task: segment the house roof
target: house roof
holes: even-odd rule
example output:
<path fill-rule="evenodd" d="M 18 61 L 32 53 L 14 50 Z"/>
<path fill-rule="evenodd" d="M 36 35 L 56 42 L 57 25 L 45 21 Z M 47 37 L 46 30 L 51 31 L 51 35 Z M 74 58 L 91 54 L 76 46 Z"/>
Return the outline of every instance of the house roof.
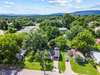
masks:
<path fill-rule="evenodd" d="M 100 26 L 99 26 L 95 28 L 95 33 L 99 31 L 100 30 Z"/>
<path fill-rule="evenodd" d="M 60 31 L 66 31 L 68 29 L 64 27 L 63 28 L 59 28 Z"/>
<path fill-rule="evenodd" d="M 59 47 L 55 47 L 54 50 L 59 50 Z"/>
<path fill-rule="evenodd" d="M 92 51 L 93 58 L 98 62 L 100 62 L 100 52 Z"/>
<path fill-rule="evenodd" d="M 96 40 L 96 44 L 100 44 L 100 38 L 97 38 Z"/>

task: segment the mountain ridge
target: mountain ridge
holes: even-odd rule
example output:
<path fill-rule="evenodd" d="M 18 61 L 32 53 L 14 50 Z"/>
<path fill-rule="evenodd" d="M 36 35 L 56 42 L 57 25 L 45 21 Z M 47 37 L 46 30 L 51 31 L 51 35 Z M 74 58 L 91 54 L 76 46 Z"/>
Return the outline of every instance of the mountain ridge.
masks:
<path fill-rule="evenodd" d="M 100 10 L 86 10 L 82 11 L 77 11 L 69 13 L 69 14 L 77 16 L 78 15 L 82 16 L 87 15 L 100 15 Z M 41 16 L 41 14 L 0 14 L 0 16 Z M 57 16 L 61 16 L 65 14 L 63 13 L 53 13 L 51 14 L 47 14 L 45 15 Z"/>

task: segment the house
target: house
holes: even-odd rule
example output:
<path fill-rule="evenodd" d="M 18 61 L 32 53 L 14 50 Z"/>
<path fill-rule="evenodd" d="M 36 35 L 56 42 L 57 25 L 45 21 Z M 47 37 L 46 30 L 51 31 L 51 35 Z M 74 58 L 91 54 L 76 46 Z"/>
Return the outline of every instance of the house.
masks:
<path fill-rule="evenodd" d="M 23 32 L 28 33 L 32 30 L 35 29 L 35 26 L 25 26 L 24 28 L 16 32 L 21 33 Z"/>
<path fill-rule="evenodd" d="M 61 28 L 59 28 L 59 31 L 66 31 L 68 29 L 64 27 Z"/>
<path fill-rule="evenodd" d="M 55 47 L 54 50 L 54 56 L 53 54 L 54 59 L 59 59 L 60 51 L 58 50 L 61 50 L 57 47 Z"/>
<path fill-rule="evenodd" d="M 72 49 L 68 51 L 68 55 L 70 56 L 74 56 L 76 52 L 76 49 Z"/>
<path fill-rule="evenodd" d="M 63 27 L 58 29 L 60 30 L 59 31 L 62 33 L 63 33 L 68 30 L 66 29 L 68 28 Z"/>
<path fill-rule="evenodd" d="M 97 26 L 95 29 L 95 33 L 99 32 L 100 30 L 100 26 Z"/>
<path fill-rule="evenodd" d="M 73 56 L 75 60 L 76 64 L 78 62 L 82 63 L 85 62 L 85 58 L 83 54 L 75 49 L 72 49 L 68 51 L 68 56 Z M 80 58 L 80 61 L 78 61 L 78 58 Z"/>
<path fill-rule="evenodd" d="M 96 40 L 96 44 L 100 44 L 100 38 L 97 38 Z"/>
<path fill-rule="evenodd" d="M 91 51 L 90 55 L 94 60 L 96 64 L 100 64 L 100 52 L 92 51 Z"/>

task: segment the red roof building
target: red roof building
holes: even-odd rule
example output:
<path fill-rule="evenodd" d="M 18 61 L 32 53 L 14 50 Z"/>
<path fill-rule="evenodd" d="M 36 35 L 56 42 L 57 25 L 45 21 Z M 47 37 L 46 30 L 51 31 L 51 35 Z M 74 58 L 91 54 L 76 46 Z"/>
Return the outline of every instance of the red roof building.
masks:
<path fill-rule="evenodd" d="M 96 44 L 100 44 L 100 38 L 99 38 L 97 39 L 96 40 Z"/>

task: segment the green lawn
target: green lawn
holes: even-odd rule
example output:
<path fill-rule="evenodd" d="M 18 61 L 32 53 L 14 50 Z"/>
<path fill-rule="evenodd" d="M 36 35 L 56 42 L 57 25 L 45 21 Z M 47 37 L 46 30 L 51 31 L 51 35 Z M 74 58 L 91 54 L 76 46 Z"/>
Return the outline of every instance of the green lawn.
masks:
<path fill-rule="evenodd" d="M 41 67 L 39 62 L 33 62 L 31 63 L 26 61 L 25 63 L 24 61 L 24 66 L 25 64 L 24 68 L 35 70 L 41 70 Z"/>
<path fill-rule="evenodd" d="M 21 62 L 22 67 L 27 69 L 36 70 L 42 70 L 42 66 L 40 64 L 41 61 L 38 56 L 39 56 L 37 52 L 34 56 L 29 53 L 27 56 L 26 55 L 23 61 L 24 62 Z M 46 64 L 45 70 L 51 71 L 53 67 L 52 64 L 53 66 L 53 61 L 48 59 L 48 56 L 45 60 L 45 64 Z M 31 59 L 31 57 L 34 57 L 34 59 Z"/>
<path fill-rule="evenodd" d="M 41 70 L 41 66 L 39 62 L 34 61 L 34 62 L 29 61 L 30 57 L 31 56 L 26 56 L 23 63 L 24 63 L 24 68 L 28 69 L 37 70 Z"/>
<path fill-rule="evenodd" d="M 84 65 L 80 65 L 75 63 L 74 62 L 72 58 L 71 61 L 72 70 L 80 75 L 100 75 L 94 67 L 90 64 L 89 63 Z"/>
<path fill-rule="evenodd" d="M 97 48 L 100 52 L 100 45 L 97 45 Z"/>
<path fill-rule="evenodd" d="M 59 71 L 60 73 L 64 72 L 66 68 L 65 63 L 65 53 L 63 52 L 61 52 L 58 65 Z"/>

